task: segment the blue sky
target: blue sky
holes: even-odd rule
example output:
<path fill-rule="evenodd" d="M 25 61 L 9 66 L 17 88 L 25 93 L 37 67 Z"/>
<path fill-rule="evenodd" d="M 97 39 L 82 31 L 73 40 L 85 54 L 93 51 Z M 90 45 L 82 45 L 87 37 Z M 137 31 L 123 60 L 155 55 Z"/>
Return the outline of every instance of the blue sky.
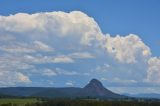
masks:
<path fill-rule="evenodd" d="M 131 93 L 140 92 L 160 92 L 160 65 L 160 30 L 158 29 L 160 26 L 160 5 L 160 0 L 123 0 L 119 1 L 115 0 L 89 0 L 85 1 L 75 0 L 47 0 L 43 1 L 37 0 L 16 0 L 12 1 L 8 0 L 2 0 L 0 3 L 0 45 L 1 43 L 0 52 L 0 84 L 3 86 L 78 86 L 82 87 L 92 78 L 97 78 L 103 82 L 105 86 L 107 86 L 116 92 L 122 93 L 126 92 Z M 8 80 L 5 76 L 9 76 Z"/>

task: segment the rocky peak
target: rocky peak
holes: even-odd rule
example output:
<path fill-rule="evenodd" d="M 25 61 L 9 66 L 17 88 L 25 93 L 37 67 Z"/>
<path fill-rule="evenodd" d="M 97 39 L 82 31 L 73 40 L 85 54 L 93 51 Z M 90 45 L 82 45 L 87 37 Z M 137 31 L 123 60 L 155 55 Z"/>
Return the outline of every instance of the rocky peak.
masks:
<path fill-rule="evenodd" d="M 102 84 L 99 80 L 95 79 L 93 79 L 88 83 L 90 84 L 88 84 L 83 88 L 104 88 Z"/>

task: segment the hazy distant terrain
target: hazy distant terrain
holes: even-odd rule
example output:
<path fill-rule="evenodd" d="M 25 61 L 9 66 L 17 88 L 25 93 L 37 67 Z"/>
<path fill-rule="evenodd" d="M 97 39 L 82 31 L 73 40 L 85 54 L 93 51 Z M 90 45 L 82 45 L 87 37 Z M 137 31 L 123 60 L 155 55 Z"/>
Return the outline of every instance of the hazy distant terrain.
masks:
<path fill-rule="evenodd" d="M 92 79 L 84 88 L 72 87 L 57 88 L 55 87 L 14 87 L 0 88 L 0 97 L 15 97 L 13 96 L 20 97 L 37 97 L 54 98 L 69 98 L 86 97 L 91 97 L 104 99 L 113 98 L 120 98 L 118 99 L 125 98 L 143 98 L 160 99 L 160 94 L 151 93 L 141 94 L 117 94 L 107 89 L 103 86 L 101 82 L 95 79 Z"/>
<path fill-rule="evenodd" d="M 142 93 L 140 94 L 122 94 L 124 95 L 132 97 L 143 98 L 155 98 L 160 99 L 160 94 L 152 93 Z"/>
<path fill-rule="evenodd" d="M 69 98 L 86 97 L 103 98 L 107 98 L 105 99 L 112 98 L 125 98 L 127 97 L 119 94 L 117 94 L 107 89 L 103 86 L 101 82 L 96 79 L 92 79 L 84 88 L 69 87 L 63 88 L 55 88 L 35 87 L 14 87 L 4 88 L 0 88 L 0 93 L 4 95 L 16 96 L 23 97 L 39 97 L 56 98 Z"/>

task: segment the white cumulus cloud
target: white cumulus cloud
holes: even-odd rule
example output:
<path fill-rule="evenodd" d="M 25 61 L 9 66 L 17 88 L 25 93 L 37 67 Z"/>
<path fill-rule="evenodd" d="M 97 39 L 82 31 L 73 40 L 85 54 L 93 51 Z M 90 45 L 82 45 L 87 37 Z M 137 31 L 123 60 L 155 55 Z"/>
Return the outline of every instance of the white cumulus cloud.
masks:
<path fill-rule="evenodd" d="M 38 70 L 40 68 L 44 69 L 48 69 L 42 72 L 45 78 L 48 76 L 64 75 L 69 76 L 79 75 L 79 73 L 87 73 L 83 75 L 91 78 L 92 74 L 95 77 L 105 78 L 105 76 L 110 78 L 114 77 L 123 82 L 131 81 L 142 81 L 147 78 L 151 82 L 160 82 L 158 78 L 159 76 L 159 58 L 152 58 L 150 49 L 142 40 L 138 35 L 132 34 L 127 35 L 123 36 L 118 35 L 113 37 L 108 34 L 103 34 L 101 30 L 95 20 L 84 13 L 79 11 L 73 11 L 68 13 L 58 11 L 60 12 L 46 12 L 31 14 L 23 13 L 19 13 L 14 15 L 6 16 L 0 16 L 0 64 L 0 75 L 4 77 L 2 77 L 0 77 L 0 84 L 5 86 L 4 83 L 11 85 L 19 83 L 19 79 L 22 82 L 34 82 L 29 80 L 28 74 L 22 74 L 23 72 L 30 73 L 33 78 L 35 74 L 32 75 L 32 69 Z M 7 79 L 5 76 L 8 76 L 12 77 Z M 49 69 L 56 69 L 56 71 L 50 70 Z M 16 76 L 17 79 L 11 79 Z M 148 70 L 144 67 L 149 67 Z M 97 71 L 90 71 L 94 69 Z M 10 83 L 5 83 L 10 81 Z"/>
<path fill-rule="evenodd" d="M 124 37 L 122 36 L 116 35 L 118 36 L 112 37 L 110 35 L 106 35 L 106 40 L 105 45 L 104 45 L 107 50 L 108 53 L 112 55 L 119 61 L 125 63 L 134 63 L 138 61 L 139 59 L 143 59 L 144 60 L 148 58 L 149 56 L 150 58 L 151 53 L 150 48 L 146 45 L 144 43 L 137 35 L 131 34 L 129 35 Z"/>
<path fill-rule="evenodd" d="M 42 75 L 51 76 L 56 76 L 57 74 L 54 70 L 48 69 L 44 69 L 42 73 Z"/>
<path fill-rule="evenodd" d="M 147 77 L 146 81 L 148 81 L 154 83 L 160 83 L 160 58 L 154 57 L 153 57 L 149 59 L 148 64 Z"/>

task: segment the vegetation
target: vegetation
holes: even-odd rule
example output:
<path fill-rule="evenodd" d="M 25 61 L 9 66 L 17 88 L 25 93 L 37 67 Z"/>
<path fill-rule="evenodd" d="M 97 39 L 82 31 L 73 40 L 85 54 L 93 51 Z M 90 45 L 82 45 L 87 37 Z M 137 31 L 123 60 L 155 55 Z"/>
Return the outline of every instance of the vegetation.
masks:
<path fill-rule="evenodd" d="M 146 100 L 148 101 L 140 101 L 136 100 L 136 101 L 134 100 L 130 101 L 124 100 L 118 101 L 120 100 L 115 101 L 111 100 L 106 100 L 90 99 L 73 99 L 75 100 L 69 99 L 55 99 L 51 100 L 50 98 L 50 100 L 44 99 L 42 100 L 41 98 L 41 102 L 36 100 L 37 99 L 1 99 L 0 102 L 0 106 L 160 106 L 160 102 L 158 101 Z"/>
<path fill-rule="evenodd" d="M 27 104 L 33 104 L 39 101 L 37 99 L 29 98 L 1 98 L 0 101 L 0 106 L 25 106 Z"/>

